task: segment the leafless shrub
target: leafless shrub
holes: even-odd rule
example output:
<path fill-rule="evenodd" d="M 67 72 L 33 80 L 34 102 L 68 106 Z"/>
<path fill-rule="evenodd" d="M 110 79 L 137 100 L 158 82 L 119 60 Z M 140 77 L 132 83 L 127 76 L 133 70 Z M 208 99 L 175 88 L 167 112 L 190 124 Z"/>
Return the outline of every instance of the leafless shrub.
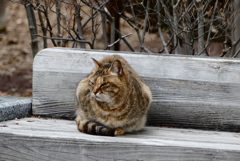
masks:
<path fill-rule="evenodd" d="M 240 28 L 239 30 L 240 22 L 239 14 L 240 2 L 236 0 L 150 0 L 22 0 L 21 3 L 25 5 L 29 21 L 30 30 L 32 37 L 33 54 L 38 50 L 36 43 L 40 36 L 44 48 L 51 46 L 58 46 L 80 48 L 114 50 L 120 50 L 119 45 L 125 45 L 130 51 L 151 52 L 175 54 L 201 55 L 206 56 L 212 55 L 210 45 L 215 42 L 222 44 L 222 52 L 217 56 L 225 56 L 240 57 Z M 155 51 L 146 46 L 146 39 L 150 33 L 157 35 L 156 45 L 159 50 Z M 134 42 L 129 41 L 134 39 Z"/>

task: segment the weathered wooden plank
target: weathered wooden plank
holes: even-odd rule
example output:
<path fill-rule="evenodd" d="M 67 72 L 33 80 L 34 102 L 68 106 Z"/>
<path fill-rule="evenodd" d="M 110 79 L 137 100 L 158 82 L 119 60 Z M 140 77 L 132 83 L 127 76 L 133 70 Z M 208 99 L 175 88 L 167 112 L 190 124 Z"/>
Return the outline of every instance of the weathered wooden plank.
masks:
<path fill-rule="evenodd" d="M 153 54 L 134 53 L 124 52 L 105 51 L 87 50 L 74 49 L 62 48 L 49 48 L 41 51 L 38 54 L 35 58 L 33 67 L 35 71 L 46 71 L 44 70 L 53 71 L 67 72 L 78 73 L 89 73 L 94 66 L 94 64 L 91 59 L 93 57 L 98 60 L 105 56 L 114 54 L 123 56 L 139 74 L 144 77 L 164 78 L 184 80 L 193 80 L 215 82 L 223 82 L 240 83 L 240 72 L 239 65 L 240 61 L 239 59 L 221 58 L 213 58 L 205 57 L 207 58 L 187 56 L 177 55 Z"/>
<path fill-rule="evenodd" d="M 197 160 L 208 161 L 212 160 L 225 161 L 237 161 L 240 157 L 240 133 L 218 132 L 213 132 L 198 130 L 179 129 L 169 128 L 148 127 L 141 131 L 134 134 L 129 134 L 119 137 L 106 137 L 89 135 L 78 132 L 74 121 L 50 119 L 24 118 L 26 119 L 14 120 L 0 123 L 0 160 L 33 160 L 37 161 L 52 160 L 70 160 L 102 160 L 104 161 L 111 160 L 187 160 L 192 161 Z"/>
<path fill-rule="evenodd" d="M 148 124 L 153 125 L 175 126 L 208 129 L 212 129 L 236 131 L 240 129 L 240 101 L 239 97 L 240 85 L 240 59 L 205 58 L 182 56 L 126 53 L 121 53 L 101 51 L 64 49 L 62 47 L 42 50 L 35 58 L 33 68 L 33 114 L 57 117 L 74 118 L 74 100 L 75 90 L 79 81 L 89 73 L 94 66 L 91 58 L 100 59 L 107 55 L 117 54 L 123 56 L 144 79 L 151 89 L 153 96 L 153 102 L 149 111 Z"/>
<path fill-rule="evenodd" d="M 177 127 L 196 128 L 205 129 L 220 130 L 239 131 L 240 127 L 240 118 L 239 120 L 240 113 L 239 104 L 240 106 L 239 95 L 240 88 L 238 84 L 222 83 L 214 82 L 207 82 L 165 79 L 154 79 L 146 79 L 147 84 L 151 87 L 153 94 L 153 100 L 151 108 L 149 112 L 148 124 L 157 126 L 157 125 Z"/>

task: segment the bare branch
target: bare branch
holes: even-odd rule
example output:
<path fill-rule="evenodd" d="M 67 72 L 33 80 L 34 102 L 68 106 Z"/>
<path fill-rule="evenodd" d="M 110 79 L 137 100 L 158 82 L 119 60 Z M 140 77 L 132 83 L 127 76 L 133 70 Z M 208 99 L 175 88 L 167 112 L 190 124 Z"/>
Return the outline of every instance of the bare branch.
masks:
<path fill-rule="evenodd" d="M 134 26 L 133 26 L 137 34 L 139 42 L 140 42 L 140 49 L 142 50 L 144 47 L 144 41 L 140 34 L 140 30 L 138 26 L 138 24 L 136 18 L 135 11 L 131 0 L 128 0 L 129 4 L 130 4 L 131 12 L 132 15 L 134 19 L 133 22 L 134 20 Z"/>
<path fill-rule="evenodd" d="M 198 23 L 198 55 L 202 55 L 206 56 L 207 55 L 204 43 L 204 18 L 203 9 L 203 5 L 201 0 L 196 0 L 197 6 Z"/>
<path fill-rule="evenodd" d="M 31 40 L 32 53 L 34 58 L 37 53 L 38 51 L 38 41 L 36 36 L 35 36 L 37 33 L 37 28 L 35 16 L 33 12 L 33 8 L 31 7 L 31 3 L 27 0 L 23 1 L 25 2 L 25 6 L 28 19 L 29 26 L 32 42 Z"/>
<path fill-rule="evenodd" d="M 89 44 L 90 47 L 93 48 L 91 43 L 89 41 L 83 40 L 74 39 L 63 37 L 65 38 L 54 37 L 50 37 L 39 35 L 35 34 L 37 35 L 33 35 L 36 36 L 43 37 L 43 38 L 55 40 L 62 40 L 75 41 L 81 43 Z"/>
<path fill-rule="evenodd" d="M 80 10 L 81 11 L 80 5 L 77 4 L 77 0 L 74 0 L 75 13 L 77 26 L 77 34 L 78 32 L 77 36 L 78 36 L 80 40 L 84 40 L 85 39 L 83 34 L 83 30 L 82 26 L 80 12 L 81 14 Z M 82 48 L 86 48 L 85 43 L 80 43 L 80 47 Z"/>
<path fill-rule="evenodd" d="M 209 44 L 210 42 L 210 38 L 211 32 L 213 28 L 214 16 L 215 15 L 218 4 L 218 0 L 216 0 L 215 4 L 211 17 L 210 22 L 209 29 L 207 37 L 206 44 Z M 206 46 L 205 47 L 206 49 Z"/>
<path fill-rule="evenodd" d="M 47 35 L 47 31 L 45 26 L 44 23 L 41 12 L 42 12 L 40 9 L 41 5 L 42 6 L 39 2 L 39 0 L 35 1 L 37 2 L 37 6 L 38 10 L 36 11 L 38 11 L 38 15 L 40 23 L 41 31 L 42 29 L 43 36 L 46 36 Z M 46 48 L 47 48 L 47 39 L 45 38 L 43 38 L 43 47 Z"/>
<path fill-rule="evenodd" d="M 61 32 L 61 27 L 60 23 L 61 19 L 60 9 L 59 0 L 56 0 L 56 8 L 57 22 L 57 27 L 58 37 L 62 38 L 60 37 L 62 37 Z M 60 46 L 61 46 L 61 41 L 57 41 L 57 45 Z"/>
<path fill-rule="evenodd" d="M 157 5 L 158 15 L 158 23 L 157 24 L 158 28 L 158 32 L 161 40 L 163 44 L 164 52 L 165 50 L 166 54 L 170 54 L 169 53 L 166 42 L 165 41 L 162 31 L 161 27 L 161 23 L 160 10 L 160 5 L 159 1 L 157 1 Z"/>
<path fill-rule="evenodd" d="M 35 22 L 36 26 L 40 26 L 39 33 L 32 34 L 40 36 L 44 48 L 48 47 L 47 40 L 51 40 L 53 46 L 62 46 L 86 48 L 119 50 L 118 45 L 124 43 L 127 48 L 123 50 L 135 51 L 136 48 L 143 52 L 163 52 L 168 54 L 172 53 L 194 55 L 204 55 L 206 56 L 214 54 L 211 45 L 218 43 L 222 43 L 221 47 L 222 53 L 218 54 L 220 56 L 227 56 L 240 57 L 239 51 L 240 39 L 238 32 L 239 20 L 239 5 L 237 0 L 196 0 L 192 1 L 188 0 L 173 0 L 169 1 L 163 0 L 153 0 L 149 1 L 141 0 L 124 0 L 120 1 L 104 0 L 58 0 L 54 1 L 44 0 L 27 0 L 18 2 L 28 2 L 30 8 L 37 11 L 38 17 L 38 22 Z M 147 37 L 154 33 L 156 34 L 152 40 L 158 39 L 158 41 L 153 43 L 146 42 Z M 120 22 L 121 17 L 121 29 L 119 28 Z M 130 40 L 136 41 L 133 44 Z M 132 35 L 128 37 L 125 35 Z"/>
<path fill-rule="evenodd" d="M 180 4 L 180 0 L 178 0 L 176 4 L 174 4 L 174 0 L 172 0 L 173 10 L 173 14 L 174 28 L 175 28 L 174 31 L 174 46 L 176 49 L 175 53 L 180 54 L 181 54 L 181 49 L 178 37 L 177 36 L 179 24 L 178 22 L 179 16 L 177 15 L 177 11 L 176 11 L 179 4 Z"/>

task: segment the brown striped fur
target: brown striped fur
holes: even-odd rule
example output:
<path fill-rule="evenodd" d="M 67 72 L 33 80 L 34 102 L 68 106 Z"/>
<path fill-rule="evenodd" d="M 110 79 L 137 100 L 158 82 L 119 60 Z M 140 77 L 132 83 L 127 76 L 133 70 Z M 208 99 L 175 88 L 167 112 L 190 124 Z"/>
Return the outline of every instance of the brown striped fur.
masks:
<path fill-rule="evenodd" d="M 96 65 L 95 69 L 89 74 L 90 75 L 79 82 L 76 93 L 76 121 L 79 131 L 85 133 L 101 135 L 122 135 L 126 132 L 131 132 L 141 130 L 146 123 L 147 113 L 151 100 L 151 92 L 144 82 L 127 62 L 126 60 L 119 56 L 116 55 L 112 56 L 108 56 L 99 61 L 92 59 Z"/>

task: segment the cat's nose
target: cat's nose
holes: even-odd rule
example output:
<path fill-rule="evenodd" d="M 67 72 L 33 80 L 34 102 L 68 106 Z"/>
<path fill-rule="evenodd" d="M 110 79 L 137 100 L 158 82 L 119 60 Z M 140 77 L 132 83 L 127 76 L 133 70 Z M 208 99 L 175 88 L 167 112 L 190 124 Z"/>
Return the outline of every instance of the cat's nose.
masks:
<path fill-rule="evenodd" d="M 98 93 L 98 89 L 96 89 L 92 92 L 96 95 Z"/>

